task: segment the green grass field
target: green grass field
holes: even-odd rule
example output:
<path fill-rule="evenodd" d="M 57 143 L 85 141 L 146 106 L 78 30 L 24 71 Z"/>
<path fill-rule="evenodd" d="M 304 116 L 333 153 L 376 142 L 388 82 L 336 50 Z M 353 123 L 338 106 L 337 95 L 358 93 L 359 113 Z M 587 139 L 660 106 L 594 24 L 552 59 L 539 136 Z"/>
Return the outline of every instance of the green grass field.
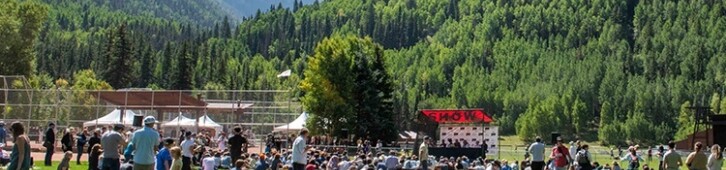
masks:
<path fill-rule="evenodd" d="M 35 161 L 33 170 L 57 170 L 57 167 L 60 162 L 59 161 L 55 161 L 53 162 L 52 163 L 53 166 L 44 166 L 44 161 Z M 72 170 L 77 170 L 75 169 L 82 170 L 88 169 L 88 162 L 86 161 L 81 161 L 81 165 L 77 165 L 75 161 L 73 161 L 72 163 L 71 161 L 70 168 Z"/>

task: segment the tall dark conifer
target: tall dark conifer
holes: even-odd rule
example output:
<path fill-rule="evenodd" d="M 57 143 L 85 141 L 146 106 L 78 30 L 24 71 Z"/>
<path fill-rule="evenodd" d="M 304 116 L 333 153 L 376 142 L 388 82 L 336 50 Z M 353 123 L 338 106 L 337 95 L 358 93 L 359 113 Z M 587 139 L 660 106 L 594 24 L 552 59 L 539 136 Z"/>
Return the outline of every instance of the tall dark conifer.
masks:
<path fill-rule="evenodd" d="M 177 73 L 173 81 L 175 82 L 172 87 L 172 89 L 179 90 L 192 90 L 192 72 L 193 68 L 191 66 L 192 58 L 188 51 L 189 46 L 187 42 L 184 42 L 180 51 L 180 53 L 176 56 L 179 56 L 179 59 L 177 63 Z"/>
<path fill-rule="evenodd" d="M 117 89 L 126 88 L 130 86 L 133 81 L 133 71 L 132 67 L 133 61 L 132 55 L 131 44 L 127 37 L 126 28 L 126 23 L 120 25 L 116 34 L 114 42 L 112 46 L 111 56 L 110 60 L 108 64 L 106 73 L 103 77 L 111 86 Z"/>

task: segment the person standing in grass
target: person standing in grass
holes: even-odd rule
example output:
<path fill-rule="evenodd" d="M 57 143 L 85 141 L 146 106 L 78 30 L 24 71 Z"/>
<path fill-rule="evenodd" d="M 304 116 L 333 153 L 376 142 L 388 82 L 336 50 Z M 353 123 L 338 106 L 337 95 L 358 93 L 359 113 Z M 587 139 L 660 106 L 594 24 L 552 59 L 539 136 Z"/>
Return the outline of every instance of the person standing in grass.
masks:
<path fill-rule="evenodd" d="M 703 145 L 701 142 L 697 142 L 694 146 L 694 151 L 687 157 L 686 164 L 690 170 L 706 170 L 707 168 L 706 166 L 708 157 L 703 153 Z"/>
<path fill-rule="evenodd" d="M 25 133 L 25 129 L 21 122 L 13 122 L 10 128 L 11 134 L 12 132 L 14 147 L 13 145 L 12 151 L 10 155 L 10 163 L 7 168 L 7 170 L 28 170 L 31 168 L 30 145 L 28 137 Z"/>
<path fill-rule="evenodd" d="M 170 153 L 172 157 L 172 162 L 170 170 L 181 170 L 182 168 L 182 161 L 181 148 L 177 147 L 173 147 L 170 149 Z"/>
<path fill-rule="evenodd" d="M 664 159 L 665 149 L 663 145 L 661 145 L 658 147 L 658 151 L 657 155 L 656 155 L 659 162 L 659 166 L 658 170 L 664 170 L 665 168 L 663 161 Z"/>
<path fill-rule="evenodd" d="M 423 142 L 422 143 L 419 148 L 419 167 L 424 170 L 428 170 L 428 157 L 429 153 L 428 150 L 431 139 L 429 136 L 425 137 Z"/>
<path fill-rule="evenodd" d="M 148 116 L 143 119 L 144 127 L 134 132 L 131 142 L 134 143 L 134 148 L 135 152 L 133 162 L 134 160 L 133 170 L 153 170 L 155 161 L 154 159 L 157 151 L 158 151 L 159 138 L 159 134 L 153 127 L 158 121 L 152 116 Z"/>
<path fill-rule="evenodd" d="M 45 166 L 51 166 L 51 162 L 53 153 L 55 148 L 55 144 L 56 140 L 55 135 L 55 124 L 51 122 L 51 123 L 48 124 L 48 128 L 45 133 L 43 146 L 44 146 L 46 150 L 45 155 L 45 161 L 44 159 Z"/>
<path fill-rule="evenodd" d="M 544 152 L 545 146 L 541 141 L 543 140 L 539 137 L 535 138 L 535 143 L 531 144 L 529 148 L 528 149 L 528 153 L 532 155 L 531 164 L 531 166 L 532 170 L 543 170 L 544 166 L 545 166 L 544 157 Z"/>
<path fill-rule="evenodd" d="M 91 149 L 89 155 L 89 170 L 98 170 L 99 168 L 99 158 L 100 156 L 103 152 L 101 148 L 103 147 L 99 144 L 95 144 Z"/>
<path fill-rule="evenodd" d="M 718 144 L 714 144 L 711 149 L 711 153 L 707 162 L 708 170 L 721 170 L 722 168 L 723 160 L 723 156 L 721 148 Z"/>
<path fill-rule="evenodd" d="M 190 131 L 186 131 L 188 132 L 185 132 L 185 138 L 180 144 L 182 156 L 182 170 L 191 170 L 191 166 L 193 157 L 194 140 L 191 138 L 192 134 Z"/>
<path fill-rule="evenodd" d="M 156 170 L 169 170 L 172 163 L 172 157 L 170 153 L 169 148 L 173 146 L 174 142 L 174 140 L 170 138 L 166 138 L 168 139 L 163 140 L 163 146 L 156 156 Z"/>
<path fill-rule="evenodd" d="M 298 136 L 295 140 L 293 144 L 292 153 L 293 166 L 293 170 L 302 170 L 306 169 L 306 164 L 308 163 L 307 158 L 306 151 L 310 148 L 306 143 L 306 138 L 308 135 L 308 130 L 304 128 L 299 132 Z"/>
<path fill-rule="evenodd" d="M 83 132 L 78 134 L 76 138 L 76 140 L 77 146 L 76 144 L 77 150 L 77 165 L 79 165 L 81 164 L 80 159 L 82 155 L 84 150 L 83 149 L 87 142 L 88 132 L 87 130 L 83 130 Z"/>
<path fill-rule="evenodd" d="M 568 151 L 568 148 L 563 145 L 563 143 L 562 139 L 558 137 L 557 140 L 557 145 L 553 148 L 551 153 L 550 158 L 554 160 L 555 170 L 566 170 L 568 163 L 569 165 L 568 160 L 572 160 L 572 158 Z"/>
<path fill-rule="evenodd" d="M 62 149 L 63 152 L 73 151 L 73 138 L 75 131 L 76 130 L 72 127 L 70 127 L 65 130 L 64 134 L 61 139 Z"/>
<path fill-rule="evenodd" d="M 676 146 L 675 142 L 671 141 L 668 144 L 669 149 L 665 154 L 663 158 L 663 165 L 666 170 L 678 170 L 681 165 L 683 164 L 682 161 L 681 156 L 676 151 L 675 144 Z"/>
<path fill-rule="evenodd" d="M 87 152 L 90 154 L 92 150 L 92 149 L 96 144 L 100 144 L 100 139 L 101 131 L 99 129 L 95 129 L 93 132 L 93 135 L 89 138 L 88 143 L 88 148 Z"/>
<path fill-rule="evenodd" d="M 629 149 L 628 147 L 629 154 L 626 155 L 619 160 L 623 161 L 627 161 L 629 162 L 627 170 L 638 170 L 636 169 L 640 168 L 641 162 L 644 160 L 638 155 L 637 154 L 637 147 L 630 147 Z"/>
<path fill-rule="evenodd" d="M 103 150 L 103 157 L 101 165 L 102 165 L 101 170 L 119 170 L 120 166 L 120 158 L 119 149 L 123 146 L 125 146 L 125 140 L 121 134 L 124 130 L 125 126 L 121 124 L 115 124 L 112 131 L 108 131 L 102 135 L 101 139 L 101 143 Z"/>

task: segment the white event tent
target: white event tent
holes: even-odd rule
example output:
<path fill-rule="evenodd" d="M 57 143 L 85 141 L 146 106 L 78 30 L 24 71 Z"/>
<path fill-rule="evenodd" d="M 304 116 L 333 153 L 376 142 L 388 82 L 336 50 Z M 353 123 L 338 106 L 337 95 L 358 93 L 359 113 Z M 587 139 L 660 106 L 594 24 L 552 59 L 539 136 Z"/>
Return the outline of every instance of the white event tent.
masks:
<path fill-rule="evenodd" d="M 304 112 L 294 120 L 291 122 L 289 124 L 276 127 L 273 130 L 273 132 L 296 132 L 302 129 L 304 126 L 308 117 L 308 113 Z"/>
<path fill-rule="evenodd" d="M 179 116 L 173 119 L 172 120 L 162 124 L 162 127 L 168 128 L 183 127 L 188 129 L 192 129 L 196 127 L 197 127 L 197 119 L 193 119 L 182 116 L 184 115 L 179 115 Z M 209 117 L 205 115 L 198 118 L 198 127 L 201 128 L 205 128 L 214 129 L 216 133 L 217 132 L 221 132 L 222 130 L 222 126 L 214 121 Z"/>
<path fill-rule="evenodd" d="M 127 126 L 131 126 L 133 123 L 135 113 L 133 111 L 129 110 L 124 110 L 124 114 L 123 115 L 121 114 L 121 110 L 117 109 L 114 109 L 113 111 L 102 117 L 95 120 L 88 121 L 83 123 L 84 128 L 85 127 L 96 126 L 101 126 L 112 125 L 118 123 L 123 124 Z M 122 123 L 121 117 L 123 116 L 123 121 Z"/>

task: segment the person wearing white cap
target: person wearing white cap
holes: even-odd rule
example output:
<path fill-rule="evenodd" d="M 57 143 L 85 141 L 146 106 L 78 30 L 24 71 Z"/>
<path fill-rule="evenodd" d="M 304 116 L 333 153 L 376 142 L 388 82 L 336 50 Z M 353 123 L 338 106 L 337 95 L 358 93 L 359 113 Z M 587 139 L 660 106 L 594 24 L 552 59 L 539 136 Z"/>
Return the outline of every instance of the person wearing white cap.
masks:
<path fill-rule="evenodd" d="M 131 140 L 134 145 L 135 154 L 133 158 L 134 164 L 133 170 L 153 170 L 155 161 L 155 155 L 158 150 L 159 138 L 159 134 L 153 127 L 158 121 L 152 116 L 148 116 L 143 119 L 144 127 L 134 132 L 132 140 Z"/>

